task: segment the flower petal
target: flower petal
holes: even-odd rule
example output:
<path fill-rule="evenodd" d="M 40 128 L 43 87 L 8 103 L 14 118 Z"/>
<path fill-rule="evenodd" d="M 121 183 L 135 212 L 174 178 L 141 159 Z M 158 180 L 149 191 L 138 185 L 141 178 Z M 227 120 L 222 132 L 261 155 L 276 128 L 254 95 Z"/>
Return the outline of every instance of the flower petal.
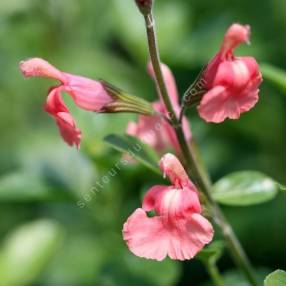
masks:
<path fill-rule="evenodd" d="M 204 246 L 212 241 L 214 233 L 213 227 L 209 221 L 201 215 L 196 213 L 185 219 L 177 220 L 177 231 L 169 233 L 170 244 L 169 247 L 168 254 L 170 258 L 180 260 L 184 260 L 193 258 Z"/>
<path fill-rule="evenodd" d="M 201 207 L 198 195 L 196 189 L 191 189 L 187 187 L 183 189 L 176 189 L 175 186 L 165 186 L 157 185 L 154 186 L 146 192 L 142 205 L 142 208 L 146 211 L 150 211 L 155 210 L 157 214 L 162 216 L 167 215 L 167 220 L 172 219 L 170 220 L 179 218 L 183 216 L 187 216 L 193 213 L 201 213 Z"/>
<path fill-rule="evenodd" d="M 49 113 L 55 119 L 61 135 L 64 140 L 67 144 L 71 146 L 76 145 L 79 150 L 81 138 L 81 132 L 76 126 L 75 120 L 74 120 L 69 111 L 62 98 L 60 93 L 62 89 L 61 85 L 60 87 L 56 87 L 51 90 L 47 98 L 46 103 L 44 107 L 45 111 Z"/>
<path fill-rule="evenodd" d="M 81 137 L 81 132 L 76 126 L 76 124 L 73 118 L 70 113 L 63 112 L 59 112 L 55 117 L 56 122 L 59 128 L 60 133 L 62 137 L 67 144 L 71 146 L 76 145 L 77 149 L 81 148 L 80 147 Z"/>
<path fill-rule="evenodd" d="M 169 187 L 167 186 L 163 186 L 158 185 L 154 186 L 145 193 L 142 205 L 143 210 L 148 211 L 150 211 L 158 209 L 158 202 L 160 203 L 162 199 L 162 195 L 164 195 L 164 193 L 168 191 Z"/>
<path fill-rule="evenodd" d="M 247 86 L 243 92 L 239 95 L 238 100 L 240 108 L 240 111 L 241 113 L 249 111 L 249 110 L 255 106 L 259 99 L 259 91 L 258 87 L 262 80 L 262 78 L 261 74 L 258 74 L 257 77 L 252 80 Z"/>
<path fill-rule="evenodd" d="M 202 216 L 198 214 L 194 214 L 185 219 L 178 219 L 175 227 L 170 228 L 164 224 L 161 218 L 157 216 L 149 218 L 142 209 L 137 209 L 128 219 L 123 228 L 123 236 L 131 252 L 140 257 L 161 261 L 168 255 L 171 259 L 184 260 L 193 258 L 204 246 L 212 240 L 214 231 L 212 225 Z"/>
<path fill-rule="evenodd" d="M 52 78 L 61 81 L 62 83 L 65 82 L 65 78 L 64 74 L 49 63 L 46 61 L 40 58 L 33 58 L 28 60 L 20 62 L 20 69 L 24 76 L 27 77 L 41 77 Z"/>
<path fill-rule="evenodd" d="M 228 53 L 232 53 L 235 48 L 240 44 L 243 43 L 247 43 L 249 42 L 250 32 L 250 26 L 246 25 L 243 25 L 235 23 L 230 26 L 225 35 L 223 43 L 221 48 L 221 52 L 224 56 Z"/>
<path fill-rule="evenodd" d="M 99 81 L 92 80 L 87 78 L 73 75 L 66 73 L 65 72 L 65 76 L 67 80 L 65 86 L 65 91 L 72 96 L 73 99 L 77 106 L 83 109 L 91 111 L 95 111 L 100 112 L 102 108 L 113 101 L 113 99 L 105 89 L 103 84 Z"/>
<path fill-rule="evenodd" d="M 179 188 L 188 187 L 195 190 L 195 187 L 191 182 L 185 170 L 179 160 L 173 154 L 169 153 L 167 153 L 161 158 L 160 163 L 160 167 L 164 175 L 167 175 L 174 186 L 179 187 Z"/>
<path fill-rule="evenodd" d="M 258 65 L 255 59 L 251 57 L 239 57 L 241 58 L 236 58 L 232 61 L 225 61 L 220 64 L 217 70 L 213 84 L 213 86 L 221 85 L 227 87 L 225 88 L 230 88 L 236 91 L 239 89 L 243 91 L 244 88 L 260 74 Z M 258 87 L 262 80 L 261 76 L 261 81 L 256 83 Z"/>
<path fill-rule="evenodd" d="M 234 98 L 229 94 L 224 86 L 216 86 L 205 94 L 202 99 L 199 106 L 198 105 L 198 110 L 200 115 L 205 121 L 210 122 L 219 123 L 223 121 L 228 117 L 234 119 L 239 118 L 240 114 L 240 110 L 238 105 Z"/>
<path fill-rule="evenodd" d="M 123 228 L 123 237 L 127 244 L 131 252 L 140 257 L 161 261 L 167 256 L 168 250 L 168 246 L 169 242 L 167 233 L 159 217 L 148 218 L 144 210 L 142 209 L 137 209 L 128 219 Z"/>

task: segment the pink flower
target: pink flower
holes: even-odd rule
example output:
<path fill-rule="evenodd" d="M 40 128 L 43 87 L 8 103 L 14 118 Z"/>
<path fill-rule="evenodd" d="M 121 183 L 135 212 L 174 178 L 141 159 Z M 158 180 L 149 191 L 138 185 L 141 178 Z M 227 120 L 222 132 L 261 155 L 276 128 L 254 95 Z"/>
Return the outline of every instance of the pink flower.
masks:
<path fill-rule="evenodd" d="M 127 129 L 127 134 L 138 138 L 155 149 L 160 155 L 171 148 L 173 148 L 179 154 L 179 144 L 174 130 L 168 122 L 158 115 L 148 116 L 140 115 L 137 123 L 133 122 L 129 122 Z M 169 95 L 176 113 L 178 117 L 180 111 L 180 107 L 175 79 L 171 71 L 165 64 L 161 64 L 163 75 L 165 80 Z M 168 112 L 161 98 L 160 100 L 153 103 L 153 108 L 159 113 L 161 113 L 168 117 L 169 117 Z M 186 118 L 184 116 L 183 121 L 183 128 L 187 141 L 191 140 L 191 134 L 189 124 Z M 148 65 L 148 71 L 154 80 L 155 78 L 153 68 L 151 62 Z"/>
<path fill-rule="evenodd" d="M 77 106 L 83 109 L 91 111 L 101 112 L 104 107 L 113 101 L 112 97 L 110 95 L 106 90 L 104 86 L 101 82 L 78 76 L 73 75 L 60 71 L 44 60 L 39 58 L 33 58 L 31 59 L 20 63 L 20 69 L 25 77 L 43 77 L 55 79 L 59 81 L 60 85 L 50 88 L 44 109 L 54 118 L 59 128 L 61 135 L 67 144 L 71 146 L 76 145 L 79 149 L 81 138 L 81 131 L 76 126 L 76 124 L 67 107 L 63 101 L 61 93 L 64 92 L 68 93 L 72 98 Z"/>
<path fill-rule="evenodd" d="M 198 193 L 195 187 L 188 177 L 179 160 L 173 154 L 165 154 L 160 162 L 160 167 L 164 173 L 169 177 L 172 184 L 171 186 L 154 186 L 146 193 L 143 202 L 142 207 L 135 210 L 128 219 L 123 228 L 123 236 L 131 252 L 140 257 L 162 261 L 167 255 L 172 259 L 182 260 L 191 259 L 207 244 L 212 240 L 214 232 L 213 228 L 210 222 L 201 215 L 201 206 L 199 200 Z M 155 212 L 155 216 L 151 217 L 147 213 L 152 211 Z"/>
<path fill-rule="evenodd" d="M 227 118 L 234 119 L 238 119 L 241 113 L 248 111 L 257 103 L 259 90 L 258 88 L 262 81 L 262 76 L 259 70 L 259 66 L 253 57 L 236 57 L 233 53 L 234 49 L 240 44 L 249 42 L 250 26 L 243 26 L 239 24 L 233 24 L 226 33 L 219 53 L 211 60 L 203 74 L 204 87 L 207 91 L 204 95 L 198 107 L 198 110 L 201 117 L 208 122 L 212 122 L 219 123 L 223 121 Z"/>

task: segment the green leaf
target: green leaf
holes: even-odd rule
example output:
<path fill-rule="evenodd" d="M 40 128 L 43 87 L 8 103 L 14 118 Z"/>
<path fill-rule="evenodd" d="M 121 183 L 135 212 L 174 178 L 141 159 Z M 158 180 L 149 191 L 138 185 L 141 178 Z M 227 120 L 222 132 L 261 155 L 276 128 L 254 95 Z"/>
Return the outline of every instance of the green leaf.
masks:
<path fill-rule="evenodd" d="M 286 186 L 282 185 L 283 184 L 278 184 L 280 192 L 281 191 L 286 191 Z"/>
<path fill-rule="evenodd" d="M 286 284 L 286 272 L 282 270 L 276 270 L 276 271 L 268 275 L 264 281 L 264 286 L 285 286 Z"/>
<path fill-rule="evenodd" d="M 261 203 L 266 202 L 272 199 L 276 196 L 278 191 L 278 187 L 277 183 L 270 178 L 263 174 L 259 172 L 253 171 L 243 171 L 230 174 L 218 181 L 213 187 L 214 197 L 217 202 L 227 205 L 238 206 L 244 206 L 257 204 Z"/>
<path fill-rule="evenodd" d="M 136 138 L 131 136 L 123 135 L 118 135 L 112 134 L 104 138 L 104 140 L 108 143 L 115 149 L 121 152 L 129 154 L 132 157 L 153 171 L 160 174 L 160 172 L 158 166 L 159 159 L 157 155 L 153 149 L 147 145 L 143 143 Z"/>
<path fill-rule="evenodd" d="M 201 251 L 198 253 L 196 257 L 204 263 L 209 264 L 214 264 L 219 260 L 223 253 L 224 247 L 224 245 L 223 241 L 215 241 L 206 247 Z"/>
<path fill-rule="evenodd" d="M 274 66 L 267 64 L 262 64 L 261 66 L 261 70 L 264 77 L 264 78 L 268 80 L 278 87 L 280 89 L 285 92 L 286 92 L 286 71 L 283 70 Z"/>
<path fill-rule="evenodd" d="M 12 201 L 23 202 L 53 200 L 59 200 L 68 198 L 69 196 L 67 192 L 64 193 L 62 190 L 49 188 L 44 180 L 40 176 L 36 174 L 32 174 L 24 172 L 16 172 L 0 177 L 0 201 L 3 202 Z"/>
<path fill-rule="evenodd" d="M 44 269 L 46 265 L 54 254 L 55 254 L 62 236 L 62 232 L 60 226 L 51 220 L 43 219 L 19 227 L 7 237 L 0 252 L 0 269 L 1 285 L 34 285 L 34 282 Z"/>

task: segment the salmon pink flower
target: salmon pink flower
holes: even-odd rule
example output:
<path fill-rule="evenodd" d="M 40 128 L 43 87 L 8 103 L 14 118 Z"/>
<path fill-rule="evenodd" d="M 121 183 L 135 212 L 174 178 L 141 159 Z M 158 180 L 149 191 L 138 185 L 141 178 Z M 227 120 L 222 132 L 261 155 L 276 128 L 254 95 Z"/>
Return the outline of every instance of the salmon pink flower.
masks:
<path fill-rule="evenodd" d="M 154 186 L 146 193 L 143 202 L 142 207 L 135 210 L 128 219 L 123 228 L 123 236 L 131 252 L 140 257 L 161 261 L 168 255 L 171 259 L 182 260 L 191 259 L 207 244 L 212 240 L 214 232 L 213 228 L 210 222 L 200 214 L 202 212 L 197 190 L 189 178 L 178 159 L 173 154 L 165 154 L 160 162 L 160 167 L 163 173 L 169 177 L 172 184 L 171 186 Z M 155 213 L 154 216 L 147 215 L 151 212 Z"/>
<path fill-rule="evenodd" d="M 76 145 L 79 149 L 81 138 L 81 132 L 76 126 L 75 122 L 63 100 L 61 93 L 65 92 L 70 95 L 77 106 L 82 109 L 97 112 L 136 112 L 146 114 L 153 114 L 153 110 L 149 103 L 135 97 L 126 94 L 105 82 L 92 80 L 84 77 L 74 75 L 60 71 L 43 59 L 37 58 L 34 58 L 20 63 L 20 69 L 25 77 L 40 77 L 51 78 L 59 81 L 60 85 L 50 88 L 44 109 L 54 118 L 59 128 L 61 134 L 65 142 L 71 146 Z"/>
<path fill-rule="evenodd" d="M 179 154 L 179 144 L 175 132 L 173 128 L 162 116 L 158 115 L 160 113 L 164 115 L 169 118 L 168 112 L 164 104 L 162 99 L 153 103 L 153 107 L 158 113 L 157 115 L 149 116 L 139 115 L 138 123 L 134 122 L 129 122 L 127 129 L 127 134 L 133 136 L 137 137 L 145 143 L 149 145 L 155 149 L 159 154 L 161 154 L 172 148 Z M 180 112 L 180 107 L 175 79 L 171 71 L 165 64 L 161 64 L 161 66 L 164 78 L 168 91 L 171 100 L 175 111 L 178 117 Z M 190 141 L 191 137 L 190 127 L 188 122 L 186 118 L 184 117 L 182 122 L 185 135 L 187 140 Z M 155 81 L 154 71 L 151 62 L 148 65 L 148 72 Z"/>
<path fill-rule="evenodd" d="M 69 111 L 69 110 L 63 101 L 61 93 L 64 92 L 68 93 L 72 98 L 78 107 L 86 110 L 95 111 L 99 111 L 108 103 L 112 102 L 112 98 L 104 88 L 103 84 L 100 82 L 62 72 L 44 60 L 39 58 L 34 58 L 20 63 L 20 69 L 25 77 L 43 77 L 55 79 L 59 81 L 60 85 L 50 88 L 46 103 L 44 108 L 55 120 L 59 128 L 61 134 L 66 143 L 70 145 L 76 145 L 79 149 L 81 137 L 81 131 L 77 128 L 74 120 Z"/>
<path fill-rule="evenodd" d="M 212 122 L 219 123 L 223 121 L 227 118 L 234 119 L 238 119 L 240 114 L 250 110 L 257 103 L 259 90 L 258 88 L 262 81 L 262 76 L 259 70 L 259 66 L 253 57 L 236 57 L 233 53 L 234 49 L 240 44 L 249 42 L 250 26 L 243 26 L 239 24 L 233 24 L 226 33 L 220 51 L 207 66 L 202 77 L 204 84 L 204 88 L 206 92 L 203 96 L 198 108 L 199 113 L 202 118 L 208 122 Z"/>

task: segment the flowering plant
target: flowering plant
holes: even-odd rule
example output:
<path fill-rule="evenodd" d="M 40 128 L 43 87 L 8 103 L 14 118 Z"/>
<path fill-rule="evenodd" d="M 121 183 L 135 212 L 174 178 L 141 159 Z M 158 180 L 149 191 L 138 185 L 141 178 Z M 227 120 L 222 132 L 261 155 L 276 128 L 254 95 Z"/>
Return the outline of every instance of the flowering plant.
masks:
<path fill-rule="evenodd" d="M 161 261 L 168 257 L 174 260 L 189 260 L 197 257 L 204 263 L 215 285 L 224 285 L 223 279 L 220 275 L 212 256 L 207 253 L 217 242 L 219 235 L 223 236 L 223 243 L 229 250 L 237 266 L 244 274 L 250 285 L 258 285 L 255 272 L 244 250 L 218 203 L 244 205 L 264 202 L 273 197 L 278 191 L 277 182 L 263 175 L 257 173 L 255 178 L 258 188 L 248 197 L 240 199 L 240 194 L 232 198 L 229 192 L 238 187 L 233 183 L 238 176 L 243 182 L 244 174 L 232 174 L 212 185 L 207 172 L 198 159 L 199 155 L 193 144 L 194 139 L 185 113 L 188 107 L 196 106 L 200 117 L 207 122 L 220 123 L 227 119 L 239 119 L 242 113 L 250 111 L 259 100 L 259 88 L 262 82 L 262 74 L 255 58 L 248 56 L 234 56 L 234 50 L 239 45 L 250 41 L 250 27 L 236 23 L 230 26 L 226 32 L 218 53 L 209 61 L 181 99 L 177 90 L 175 79 L 169 67 L 161 62 L 157 45 L 153 12 L 153 0 L 135 0 L 136 4 L 145 20 L 150 58 L 148 65 L 148 71 L 155 83 L 159 100 L 151 103 L 129 94 L 105 81 L 89 79 L 85 77 L 73 75 L 59 70 L 45 60 L 38 58 L 34 58 L 20 62 L 20 70 L 25 77 L 43 77 L 57 80 L 60 84 L 49 89 L 44 110 L 55 119 L 61 136 L 66 143 L 79 149 L 81 141 L 81 132 L 63 99 L 62 94 L 64 92 L 70 95 L 76 106 L 84 110 L 99 113 L 135 113 L 139 115 L 138 121 L 130 121 L 126 129 L 124 140 L 113 135 L 105 139 L 116 148 L 126 153 L 135 143 L 140 145 L 135 154 L 129 152 L 133 159 L 137 159 L 156 172 L 160 169 L 170 179 L 170 185 L 154 185 L 145 193 L 141 207 L 134 210 L 123 225 L 123 238 L 129 250 L 136 256 Z M 144 151 L 153 152 L 152 156 Z M 145 147 L 140 146 L 142 140 Z M 160 159 L 153 163 L 159 155 Z"/>

